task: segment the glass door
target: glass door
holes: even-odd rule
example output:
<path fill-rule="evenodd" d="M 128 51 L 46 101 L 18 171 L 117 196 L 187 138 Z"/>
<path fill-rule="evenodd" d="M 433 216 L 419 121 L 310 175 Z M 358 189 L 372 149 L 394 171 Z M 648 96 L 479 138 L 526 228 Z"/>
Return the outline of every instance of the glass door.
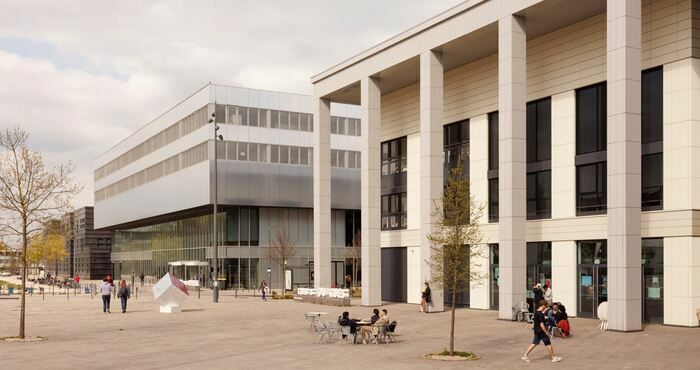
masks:
<path fill-rule="evenodd" d="M 604 240 L 597 241 L 586 241 L 578 242 L 578 267 L 577 271 L 578 299 L 577 313 L 579 317 L 593 318 L 597 318 L 597 309 L 600 303 L 608 301 L 607 252 L 607 242 Z"/>
<path fill-rule="evenodd" d="M 643 290 L 642 295 L 643 299 L 642 312 L 643 322 L 650 323 L 663 323 L 663 308 L 664 302 L 663 279 L 664 275 L 663 270 L 663 239 L 642 239 L 642 266 Z"/>
<path fill-rule="evenodd" d="M 498 244 L 491 244 L 490 247 L 490 278 L 489 276 L 490 284 L 490 310 L 499 310 L 499 253 Z"/>

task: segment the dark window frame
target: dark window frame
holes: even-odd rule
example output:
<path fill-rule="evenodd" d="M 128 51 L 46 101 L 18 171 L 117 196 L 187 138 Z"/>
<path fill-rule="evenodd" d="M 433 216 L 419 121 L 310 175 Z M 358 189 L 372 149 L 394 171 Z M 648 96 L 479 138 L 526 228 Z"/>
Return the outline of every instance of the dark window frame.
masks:
<path fill-rule="evenodd" d="M 547 97 L 527 103 L 526 136 L 526 160 L 527 164 L 526 187 L 526 219 L 530 220 L 551 218 L 552 212 L 551 171 L 551 97 Z M 529 189 L 529 185 L 533 176 L 535 189 Z M 543 187 L 539 187 L 542 181 L 546 182 Z"/>
<path fill-rule="evenodd" d="M 663 66 L 642 71 L 642 110 L 641 115 L 642 129 L 641 186 L 641 211 L 648 211 L 663 210 Z"/>
<path fill-rule="evenodd" d="M 497 223 L 499 219 L 499 197 L 498 190 L 499 184 L 498 182 L 499 170 L 499 111 L 488 113 L 488 170 L 487 174 L 488 184 L 488 223 Z"/>
<path fill-rule="evenodd" d="M 469 179 L 469 166 L 470 132 L 470 119 L 460 121 L 449 124 L 443 126 L 443 177 L 446 184 L 452 170 L 457 167 L 457 164 L 461 162 L 463 170 L 463 178 Z M 453 156 L 457 158 L 452 160 Z"/>
<path fill-rule="evenodd" d="M 407 229 L 407 193 L 405 192 L 390 194 L 381 196 L 381 231 L 398 230 L 403 230 Z"/>

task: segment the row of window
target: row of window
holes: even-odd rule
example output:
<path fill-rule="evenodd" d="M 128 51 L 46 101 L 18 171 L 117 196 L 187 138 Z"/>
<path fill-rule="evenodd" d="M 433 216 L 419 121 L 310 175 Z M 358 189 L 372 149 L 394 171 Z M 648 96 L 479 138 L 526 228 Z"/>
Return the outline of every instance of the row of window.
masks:
<path fill-rule="evenodd" d="M 204 142 L 181 153 L 175 155 L 153 165 L 143 170 L 105 187 L 94 192 L 94 202 L 101 201 L 134 188 L 195 164 L 207 160 L 208 156 L 208 142 Z"/>
<path fill-rule="evenodd" d="M 361 152 L 357 151 L 339 150 L 331 150 L 331 167 L 344 168 L 360 169 L 361 165 Z"/>
<path fill-rule="evenodd" d="M 194 131 L 208 122 L 207 113 L 207 105 L 191 114 L 160 132 L 154 135 L 140 144 L 94 171 L 94 181 L 98 180 L 155 151 Z"/>
<path fill-rule="evenodd" d="M 215 104 L 215 115 L 217 123 L 269 128 L 311 132 L 314 130 L 313 125 L 313 115 L 308 113 L 248 107 L 231 105 Z M 353 118 L 331 116 L 331 133 L 341 135 L 360 136 L 360 120 Z"/>

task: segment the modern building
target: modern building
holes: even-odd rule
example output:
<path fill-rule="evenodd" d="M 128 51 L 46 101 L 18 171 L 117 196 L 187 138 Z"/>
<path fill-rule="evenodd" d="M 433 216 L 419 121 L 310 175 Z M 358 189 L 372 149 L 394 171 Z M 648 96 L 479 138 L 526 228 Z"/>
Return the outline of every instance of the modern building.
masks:
<path fill-rule="evenodd" d="M 219 276 L 228 288 L 257 288 L 263 279 L 270 281 L 273 288 L 279 288 L 280 266 L 270 248 L 271 243 L 281 239 L 294 246 L 284 269 L 291 271 L 293 287 L 313 285 L 313 144 L 314 130 L 312 97 L 294 94 L 208 84 L 95 159 L 95 227 L 115 231 L 111 257 L 115 277 L 143 274 L 158 277 L 169 271 L 187 279 L 208 280 L 213 270 L 212 252 L 213 238 L 213 203 L 217 200 Z M 344 284 L 344 277 L 353 272 L 353 245 L 359 226 L 359 145 L 360 124 L 357 106 L 334 105 L 329 143 L 333 149 L 333 160 L 328 170 L 329 186 L 333 186 L 332 211 L 328 220 L 333 225 L 331 250 L 332 272 L 331 281 L 338 286 Z M 214 115 L 222 140 L 214 141 L 214 124 L 209 122 Z"/>
<path fill-rule="evenodd" d="M 103 279 L 107 275 L 112 273 L 112 265 L 110 260 L 112 245 L 112 230 L 95 230 L 94 225 L 94 207 L 86 206 L 65 214 L 61 222 L 66 242 L 66 249 L 68 253 L 66 259 L 58 264 L 57 276 L 62 277 L 73 277 L 77 274 L 82 279 Z"/>
<path fill-rule="evenodd" d="M 623 331 L 641 330 L 643 321 L 682 326 L 698 326 L 696 311 L 700 306 L 700 59 L 699 22 L 700 2 L 689 0 L 468 0 L 312 77 L 316 131 L 314 146 L 315 262 L 316 286 L 329 286 L 332 257 L 328 247 L 333 229 L 328 217 L 335 190 L 328 186 L 331 162 L 329 106 L 334 103 L 355 104 L 361 112 L 362 305 L 377 305 L 387 299 L 419 303 L 421 282 L 430 279 L 428 234 L 435 228 L 430 215 L 433 200 L 441 198 L 445 169 L 461 159 L 469 175 L 472 193 L 488 210 L 480 221 L 484 235 L 483 258 L 472 263 L 490 276 L 484 284 L 474 284 L 459 300 L 473 308 L 498 310 L 500 319 L 512 320 L 512 306 L 527 300 L 534 282 L 552 282 L 555 300 L 563 302 L 572 316 L 595 317 L 600 303 L 608 301 L 609 329 Z M 434 290 L 435 307 L 440 309 L 442 291 Z"/>

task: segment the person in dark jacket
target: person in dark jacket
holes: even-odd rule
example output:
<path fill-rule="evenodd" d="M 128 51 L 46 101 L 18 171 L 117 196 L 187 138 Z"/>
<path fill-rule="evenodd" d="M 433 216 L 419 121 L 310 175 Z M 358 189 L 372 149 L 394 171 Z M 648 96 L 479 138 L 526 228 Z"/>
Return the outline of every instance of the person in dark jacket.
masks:
<path fill-rule="evenodd" d="M 126 312 L 127 305 L 127 301 L 130 297 L 130 290 L 125 280 L 121 280 L 117 296 L 121 301 L 121 305 L 122 313 Z"/>
<path fill-rule="evenodd" d="M 540 283 L 538 283 L 532 288 L 533 296 L 534 294 L 533 301 L 533 306 L 531 311 L 534 312 L 537 308 L 537 306 L 540 301 L 544 300 L 544 292 Z"/>
<path fill-rule="evenodd" d="M 429 312 L 429 306 L 431 305 L 432 299 L 431 294 L 431 290 L 428 282 L 426 281 L 422 290 L 421 291 L 421 308 L 420 312 L 425 313 Z"/>
<path fill-rule="evenodd" d="M 380 314 L 379 309 L 374 308 L 376 309 L 373 309 L 373 315 L 372 315 L 370 320 L 372 325 L 373 324 L 380 318 L 379 312 Z"/>
<path fill-rule="evenodd" d="M 349 318 L 349 312 L 345 311 L 346 312 L 343 312 L 341 318 L 340 316 L 337 323 L 341 326 L 349 326 L 351 329 L 351 333 L 353 336 L 353 344 L 355 339 L 359 325 L 358 326 L 357 322 Z M 346 336 L 342 334 L 342 338 L 346 338 Z"/>
<path fill-rule="evenodd" d="M 564 335 L 568 337 L 570 334 L 571 327 L 568 319 L 568 315 L 564 306 L 558 302 L 553 303 L 554 318 L 557 325 Z"/>

